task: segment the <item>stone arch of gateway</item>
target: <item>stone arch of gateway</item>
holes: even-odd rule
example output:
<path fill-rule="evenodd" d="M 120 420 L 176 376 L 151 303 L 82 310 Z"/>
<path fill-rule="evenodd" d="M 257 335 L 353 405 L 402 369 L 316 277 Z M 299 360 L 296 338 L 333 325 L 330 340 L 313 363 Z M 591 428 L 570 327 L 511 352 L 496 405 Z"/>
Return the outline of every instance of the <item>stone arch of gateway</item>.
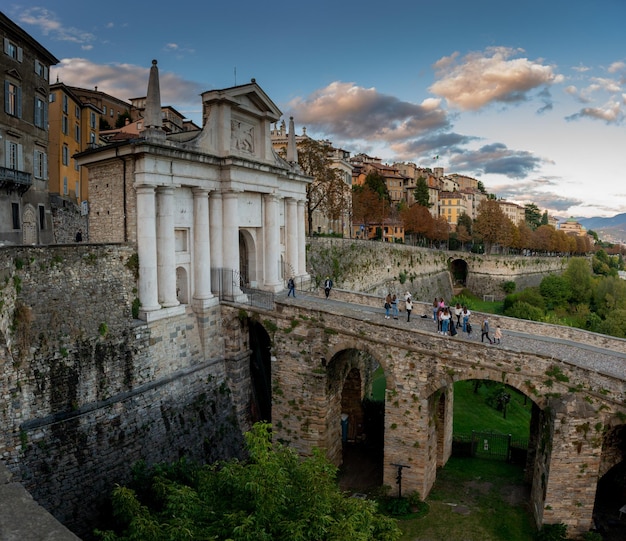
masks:
<path fill-rule="evenodd" d="M 347 423 L 361 424 L 363 412 L 353 406 L 366 396 L 373 367 L 382 366 L 386 380 L 384 419 L 383 483 L 395 487 L 398 464 L 410 466 L 402 471 L 402 491 L 416 490 L 425 498 L 435 482 L 438 468 L 444 466 L 452 453 L 453 385 L 456 381 L 474 379 L 501 381 L 525 394 L 533 401 L 525 479 L 531 484 L 531 505 L 537 524 L 564 522 L 570 534 L 587 532 L 591 527 L 597 481 L 623 458 L 621 435 L 625 417 L 623 380 L 588 371 L 552 357 L 487 347 L 477 342 L 457 342 L 431 333 L 387 327 L 378 320 L 374 322 L 333 314 L 331 308 L 316 312 L 280 302 L 275 313 L 251 313 L 252 319 L 267 328 L 272 340 L 272 421 L 277 437 L 307 455 L 316 447 L 324 449 L 331 461 L 338 465 L 342 463 L 342 416 L 351 415 Z"/>

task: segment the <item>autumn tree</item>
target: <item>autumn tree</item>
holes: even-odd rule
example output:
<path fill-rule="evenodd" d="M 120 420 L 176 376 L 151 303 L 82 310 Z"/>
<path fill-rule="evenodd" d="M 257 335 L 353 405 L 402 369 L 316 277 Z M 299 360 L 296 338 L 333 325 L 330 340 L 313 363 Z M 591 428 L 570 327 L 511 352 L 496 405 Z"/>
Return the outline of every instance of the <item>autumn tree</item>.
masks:
<path fill-rule="evenodd" d="M 450 231 L 450 227 L 448 222 L 445 216 L 440 216 L 434 220 L 432 233 L 431 234 L 431 239 L 439 244 L 440 249 L 443 242 L 447 242 L 449 238 Z"/>
<path fill-rule="evenodd" d="M 380 198 L 379 194 L 366 185 L 362 186 L 354 186 L 352 194 L 352 211 L 353 223 L 357 225 L 363 225 L 365 238 L 368 238 L 367 232 L 370 224 L 380 224 L 386 216 L 385 209 L 388 205 L 388 202 Z"/>
<path fill-rule="evenodd" d="M 349 203 L 345 195 L 345 185 L 339 171 L 332 167 L 332 162 L 329 156 L 332 147 L 328 142 L 318 141 L 306 136 L 298 145 L 298 162 L 304 173 L 314 178 L 307 186 L 307 218 L 309 235 L 313 230 L 313 213 L 320 212 L 330 220 L 338 220 L 342 213 L 348 209 Z"/>
<path fill-rule="evenodd" d="M 400 211 L 400 218 L 403 224 L 405 232 L 420 239 L 431 238 L 434 225 L 434 220 L 430 212 L 426 207 L 416 203 L 410 207 Z"/>
<path fill-rule="evenodd" d="M 497 200 L 487 199 L 480 202 L 478 209 L 478 215 L 474 223 L 473 228 L 474 235 L 478 238 L 481 239 L 485 246 L 485 254 L 491 253 L 492 247 L 502 241 L 506 224 L 505 220 L 507 219 L 500 206 Z"/>

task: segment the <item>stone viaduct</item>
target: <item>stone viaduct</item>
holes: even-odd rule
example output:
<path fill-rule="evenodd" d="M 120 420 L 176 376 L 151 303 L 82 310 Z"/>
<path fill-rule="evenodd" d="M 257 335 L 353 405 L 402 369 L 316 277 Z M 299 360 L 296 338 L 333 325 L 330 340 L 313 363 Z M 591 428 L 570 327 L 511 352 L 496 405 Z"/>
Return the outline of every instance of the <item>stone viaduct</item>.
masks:
<path fill-rule="evenodd" d="M 350 401 L 356 387 L 356 403 L 365 396 L 373 364 L 383 367 L 387 383 L 385 404 L 383 478 L 386 485 L 394 486 L 398 463 L 411 467 L 403 471 L 403 488 L 427 496 L 436 478 L 437 471 L 451 455 L 454 381 L 473 379 L 486 379 L 504 383 L 528 395 L 533 403 L 526 479 L 532 484 L 532 507 L 537 524 L 564 522 L 570 534 L 582 534 L 591 528 L 597 480 L 623 458 L 623 429 L 626 412 L 625 376 L 622 365 L 626 360 L 626 342 L 584 331 L 506 319 L 505 328 L 529 332 L 527 349 L 493 348 L 475 341 L 458 341 L 430 332 L 403 329 L 381 318 L 380 297 L 337 292 L 337 297 L 355 304 L 337 305 L 322 300 L 277 302 L 275 312 L 251 310 L 251 325 L 263 325 L 271 342 L 272 420 L 277 436 L 307 455 L 315 447 L 322 448 L 336 465 L 342 462 L 341 415 L 349 411 L 351 422 L 361 423 L 359 406 Z M 580 348 L 586 344 L 616 356 L 613 368 L 604 373 L 568 362 L 566 346 L 561 357 L 533 352 L 532 335 L 567 341 L 575 339 Z M 375 307 L 373 312 L 362 307 L 369 305 Z"/>
<path fill-rule="evenodd" d="M 137 293 L 136 252 L 124 243 L 74 246 L 3 248 L 0 252 L 0 434 L 1 462 L 41 506 L 82 538 L 88 540 L 114 484 L 128 482 L 132 464 L 140 459 L 150 464 L 184 457 L 209 461 L 241 455 L 242 435 L 256 419 L 271 418 L 277 436 L 305 454 L 322 447 L 336 465 L 342 462 L 340 416 L 347 411 L 358 425 L 360 399 L 365 395 L 374 366 L 381 365 L 387 380 L 384 428 L 384 483 L 394 485 L 396 462 L 411 466 L 404 473 L 404 487 L 426 496 L 451 451 L 453 382 L 475 378 L 499 380 L 526 393 L 534 402 L 528 472 L 537 524 L 564 521 L 573 533 L 586 531 L 590 527 L 597 479 L 623 459 L 624 389 L 623 372 L 593 371 L 569 362 L 565 348 L 563 357 L 542 355 L 529 348 L 487 348 L 477 343 L 448 340 L 431 332 L 388 327 L 382 320 L 379 296 L 335 291 L 330 301 L 310 295 L 294 300 L 277 296 L 271 307 L 264 309 L 224 299 L 199 315 L 190 306 L 155 321 L 142 321 L 132 316 Z M 612 353 L 617 364 L 624 361 L 625 341 L 566 328 L 507 320 L 507 330 L 523 324 L 532 334 L 554 336 Z M 267 382 L 255 369 L 255 357 L 268 365 Z"/>

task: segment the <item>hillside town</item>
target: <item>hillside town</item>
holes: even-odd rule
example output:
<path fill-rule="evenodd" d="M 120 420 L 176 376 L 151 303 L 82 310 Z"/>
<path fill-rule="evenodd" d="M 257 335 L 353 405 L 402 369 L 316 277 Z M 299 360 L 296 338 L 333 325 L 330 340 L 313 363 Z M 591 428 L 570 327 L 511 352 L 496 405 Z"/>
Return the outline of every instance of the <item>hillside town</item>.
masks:
<path fill-rule="evenodd" d="M 50 82 L 50 69 L 60 61 L 56 57 L 4 14 L 0 13 L 0 27 L 3 39 L 2 69 L 4 74 L 4 114 L 0 122 L 0 186 L 0 245 L 46 245 L 90 240 L 89 217 L 94 202 L 86 169 L 78 163 L 77 156 L 92 149 L 140 138 L 146 127 L 145 117 L 146 96 L 129 98 L 110 95 L 98 89 L 79 88 L 60 81 Z M 468 217 L 467 230 L 478 217 L 481 201 L 494 200 L 502 214 L 516 226 L 530 222 L 532 230 L 541 225 L 548 225 L 569 235 L 583 238 L 587 236 L 585 228 L 573 218 L 560 222 L 532 204 L 523 206 L 488 193 L 481 180 L 457 173 L 447 173 L 437 165 L 439 157 L 432 157 L 433 167 L 420 167 L 413 163 L 385 163 L 379 158 L 334 147 L 331 141 L 316 141 L 310 138 L 303 127 L 300 134 L 289 133 L 283 120 L 275 123 L 270 135 L 275 153 L 284 156 L 288 138 L 294 135 L 299 155 L 323 152 L 323 163 L 319 171 L 302 166 L 313 179 L 308 189 L 305 210 L 305 226 L 307 235 L 329 235 L 360 239 L 375 239 L 390 242 L 415 242 L 415 228 L 407 224 L 413 219 L 407 211 L 417 205 L 425 207 L 435 223 L 439 222 L 439 240 L 447 241 L 450 235 L 463 237 L 463 230 L 457 228 Z M 162 130 L 169 136 L 197 133 L 202 129 L 171 106 L 163 105 L 161 109 Z M 383 182 L 384 196 L 375 213 L 357 194 L 373 177 Z M 292 155 L 292 161 L 303 161 Z"/>

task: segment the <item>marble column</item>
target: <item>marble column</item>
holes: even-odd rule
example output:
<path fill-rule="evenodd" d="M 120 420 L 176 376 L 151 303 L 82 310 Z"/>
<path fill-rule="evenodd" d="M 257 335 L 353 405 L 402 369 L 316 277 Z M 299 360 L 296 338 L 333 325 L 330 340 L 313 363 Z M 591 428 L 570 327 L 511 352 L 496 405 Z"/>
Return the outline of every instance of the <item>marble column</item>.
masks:
<path fill-rule="evenodd" d="M 137 240 L 139 264 L 139 276 L 138 285 L 140 305 L 140 313 L 155 311 L 161 308 L 158 302 L 157 255 L 155 191 L 153 186 L 141 185 L 136 187 L 137 209 Z"/>
<path fill-rule="evenodd" d="M 227 293 L 235 296 L 241 293 L 239 281 L 240 273 L 239 246 L 239 228 L 238 223 L 239 219 L 238 208 L 238 192 L 231 191 L 222 193 L 223 207 L 223 243 L 222 247 L 223 251 L 223 266 L 227 274 L 232 273 L 232 279 L 226 279 L 223 285 Z"/>
<path fill-rule="evenodd" d="M 158 187 L 157 192 L 157 252 L 158 274 L 158 298 L 162 306 L 166 308 L 179 305 L 176 293 L 175 237 L 174 226 L 174 189 L 170 187 Z"/>
<path fill-rule="evenodd" d="M 210 242 L 211 250 L 211 257 L 212 279 L 211 288 L 214 293 L 219 293 L 220 285 L 220 274 L 223 267 L 223 200 L 221 192 L 212 192 L 209 201 Z"/>
<path fill-rule="evenodd" d="M 285 212 L 285 234 L 286 252 L 287 264 L 289 269 L 288 273 L 294 276 L 298 275 L 298 233 L 297 210 L 297 203 L 295 199 L 291 198 L 287 198 L 285 201 L 286 205 Z"/>
<path fill-rule="evenodd" d="M 209 226 L 209 195 L 208 190 L 201 188 L 193 188 L 194 214 L 194 289 L 193 296 L 194 304 L 203 304 L 204 301 L 213 297 L 211 290 L 211 262 Z"/>
<path fill-rule="evenodd" d="M 263 226 L 264 238 L 264 287 L 276 291 L 281 289 L 280 275 L 279 271 L 280 251 L 279 201 L 277 196 L 273 194 L 266 194 L 264 197 L 264 222 Z"/>
<path fill-rule="evenodd" d="M 305 201 L 300 199 L 297 203 L 297 236 L 298 264 L 297 275 L 304 275 L 307 273 L 306 268 L 306 240 L 305 217 Z"/>

